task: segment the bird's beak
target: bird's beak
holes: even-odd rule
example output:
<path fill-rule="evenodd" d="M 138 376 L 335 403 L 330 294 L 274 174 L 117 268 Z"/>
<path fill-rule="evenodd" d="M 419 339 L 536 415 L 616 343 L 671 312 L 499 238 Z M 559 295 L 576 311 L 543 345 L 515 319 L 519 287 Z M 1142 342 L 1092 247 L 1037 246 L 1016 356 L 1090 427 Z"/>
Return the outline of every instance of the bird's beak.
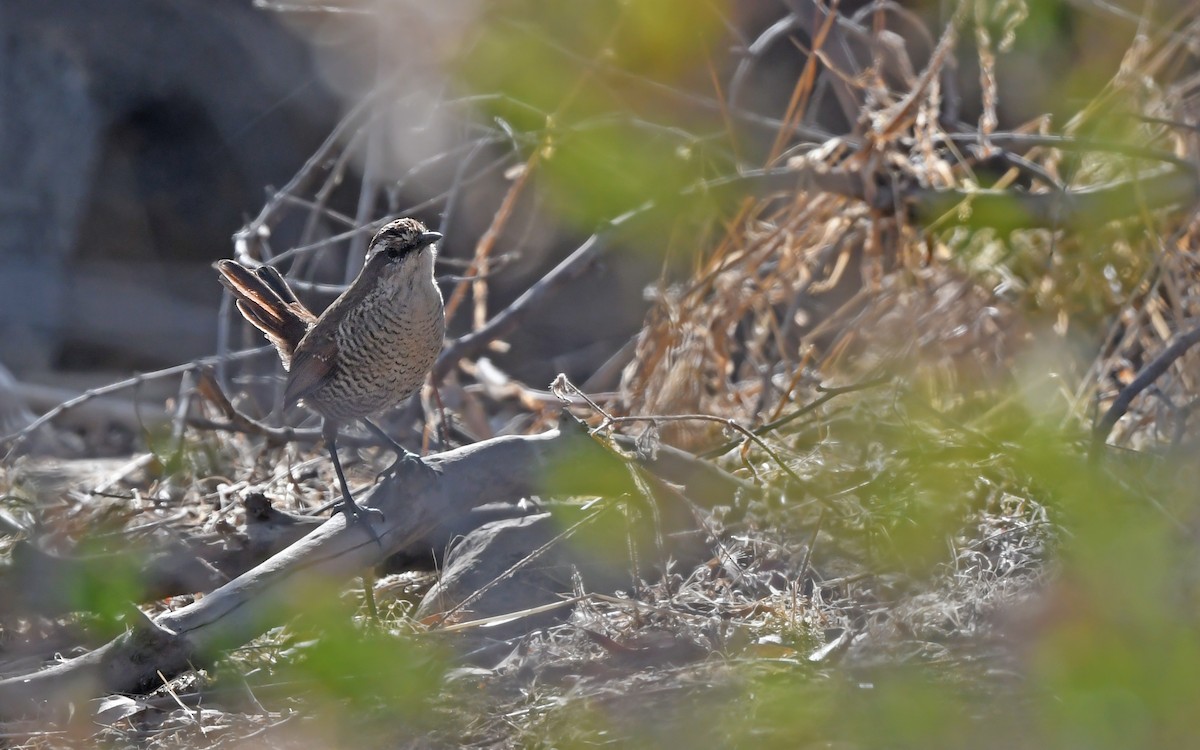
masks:
<path fill-rule="evenodd" d="M 432 244 L 442 239 L 444 237 L 441 233 L 433 231 L 428 231 L 423 233 L 418 237 L 417 244 L 417 248 L 422 248 Z"/>

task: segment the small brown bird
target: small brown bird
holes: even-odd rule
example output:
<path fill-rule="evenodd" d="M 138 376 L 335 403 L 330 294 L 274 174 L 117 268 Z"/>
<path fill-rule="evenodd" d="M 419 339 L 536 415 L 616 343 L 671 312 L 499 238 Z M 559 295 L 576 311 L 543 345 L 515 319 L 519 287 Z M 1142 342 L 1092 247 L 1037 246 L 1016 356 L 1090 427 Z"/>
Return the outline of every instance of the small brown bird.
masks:
<path fill-rule="evenodd" d="M 421 387 L 442 348 L 445 326 L 443 300 L 433 274 L 435 243 L 443 237 L 414 219 L 402 218 L 383 226 L 371 240 L 365 265 L 354 282 L 318 317 L 300 302 L 275 267 L 263 265 L 251 270 L 231 259 L 215 263 L 223 284 L 232 291 L 242 316 L 265 334 L 278 351 L 288 375 L 284 396 L 285 408 L 301 401 L 324 418 L 323 431 L 343 496 L 341 508 L 349 520 L 361 519 L 365 511 L 353 500 L 336 451 L 337 427 L 359 418 L 371 432 L 394 447 L 401 459 L 421 462 L 368 419 L 370 415 L 402 403 Z"/>

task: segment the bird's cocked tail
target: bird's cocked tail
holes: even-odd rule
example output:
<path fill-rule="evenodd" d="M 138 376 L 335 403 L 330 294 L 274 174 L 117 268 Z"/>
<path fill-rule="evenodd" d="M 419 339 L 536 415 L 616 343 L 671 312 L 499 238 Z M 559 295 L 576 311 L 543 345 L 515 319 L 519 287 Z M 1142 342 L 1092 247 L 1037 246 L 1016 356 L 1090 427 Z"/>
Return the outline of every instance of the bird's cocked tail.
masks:
<path fill-rule="evenodd" d="M 292 357 L 298 344 L 317 319 L 297 298 L 278 271 L 272 266 L 263 265 L 252 270 L 233 260 L 221 260 L 214 264 L 220 275 L 222 284 L 233 293 L 239 311 L 250 323 L 263 332 L 278 351 L 286 368 L 290 368 Z"/>

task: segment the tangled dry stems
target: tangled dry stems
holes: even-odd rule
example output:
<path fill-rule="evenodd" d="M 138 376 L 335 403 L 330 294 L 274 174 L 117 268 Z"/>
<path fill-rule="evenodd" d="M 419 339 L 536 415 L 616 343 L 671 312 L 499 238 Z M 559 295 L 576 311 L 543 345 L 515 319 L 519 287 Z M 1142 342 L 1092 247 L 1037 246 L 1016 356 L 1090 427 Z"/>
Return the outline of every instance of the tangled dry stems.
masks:
<path fill-rule="evenodd" d="M 662 723 L 628 698 L 657 692 L 680 706 L 737 698 L 708 688 L 756 679 L 752 669 L 825 667 L 850 655 L 852 665 L 908 654 L 932 663 L 996 662 L 987 642 L 1000 614 L 1035 595 L 1048 576 L 1047 559 L 1058 534 L 1054 518 L 990 434 L 1022 392 L 1051 387 L 1066 422 L 1082 425 L 1091 411 L 1103 410 L 1173 336 L 1195 325 L 1197 296 L 1196 215 L 1158 213 L 1077 233 L 921 231 L 904 212 L 884 214 L 846 196 L 806 192 L 749 203 L 721 220 L 687 276 L 663 279 L 622 380 L 614 414 L 648 417 L 698 413 L 735 421 L 750 430 L 822 395 L 817 386 L 888 376 L 887 389 L 834 398 L 810 418 L 761 436 L 781 458 L 770 461 L 749 442 L 722 463 L 763 483 L 761 500 L 734 498 L 710 515 L 715 557 L 703 566 L 633 583 L 629 600 L 581 602 L 568 623 L 528 636 L 498 668 L 458 674 L 444 686 L 435 710 L 451 714 L 467 705 L 475 718 L 455 739 L 517 742 L 568 731 L 562 707 L 632 717 L 631 737 Z M 63 539 L 94 535 L 98 526 L 140 535 L 134 514 L 172 493 L 183 510 L 154 529 L 215 531 L 238 520 L 234 495 L 256 476 L 255 488 L 307 507 L 319 505 L 331 478 L 320 460 L 304 461 L 294 446 L 266 448 L 244 436 L 189 435 L 188 464 L 154 484 L 137 472 L 118 478 L 116 503 L 99 502 L 98 495 L 67 494 L 60 505 L 38 513 Z M 857 166 L 884 165 L 888 180 L 938 188 L 969 188 L 978 177 L 944 149 L 934 86 L 915 99 L 910 128 L 881 134 Z M 1195 357 L 1189 352 L 1134 401 L 1111 435 L 1111 443 L 1149 451 L 1194 449 Z M 185 707 L 162 694 L 150 698 L 158 718 L 135 729 L 113 724 L 113 739 L 149 744 L 253 736 L 255 731 L 285 727 L 301 713 Z M 1174 36 L 1155 47 L 1136 47 L 1110 87 L 1158 118 L 1185 119 L 1170 103 L 1187 100 L 1176 83 L 1154 83 L 1180 49 Z M 1141 162 L 1096 155 L 1069 162 L 1058 149 L 1038 148 L 1023 154 L 1042 183 L 1074 187 L 1127 177 Z M 485 391 L 448 381 L 443 396 L 453 414 L 489 413 L 492 421 L 534 433 L 554 417 L 544 402 L 490 399 Z M 1049 383 L 1038 357 L 1109 319 L 1113 321 L 1092 361 L 1057 362 L 1061 379 Z M 732 437 L 712 422 L 652 425 L 648 436 L 701 452 Z M 1143 140 L 1195 162 L 1197 137 L 1186 129 L 1142 121 L 1131 128 Z M 915 556 L 899 537 L 914 517 L 933 525 L 923 530 L 941 542 Z M 846 152 L 831 147 L 792 159 L 829 168 L 845 168 Z M 263 662 L 254 652 L 231 656 L 231 672 Z M 898 93 L 875 103 L 880 118 L 905 101 Z M 174 692 L 213 695 L 209 686 L 176 681 Z M 834 651 L 821 651 L 842 632 L 854 636 Z M 304 686 L 291 685 L 290 702 L 303 707 Z M 27 745 L 55 743 L 29 730 Z M 1085 112 L 1067 130 L 1086 130 Z"/>

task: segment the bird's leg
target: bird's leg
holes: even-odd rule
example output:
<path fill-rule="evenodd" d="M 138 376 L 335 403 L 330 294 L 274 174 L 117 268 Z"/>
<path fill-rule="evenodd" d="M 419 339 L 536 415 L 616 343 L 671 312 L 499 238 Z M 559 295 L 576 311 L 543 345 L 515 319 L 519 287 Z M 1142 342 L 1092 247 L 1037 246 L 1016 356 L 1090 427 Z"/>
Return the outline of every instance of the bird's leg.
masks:
<path fill-rule="evenodd" d="M 382 543 L 369 518 L 372 513 L 382 517 L 383 513 L 375 509 L 365 509 L 354 501 L 349 489 L 337 452 L 336 443 L 337 425 L 328 419 L 323 423 L 324 435 L 332 460 L 343 497 L 340 508 L 346 517 L 348 525 L 355 522 L 363 523 L 374 541 L 382 548 Z M 372 621 L 377 621 L 378 617 L 373 587 L 374 579 L 373 572 L 369 571 L 362 576 L 368 614 Z"/>
<path fill-rule="evenodd" d="M 337 426 L 329 420 L 325 420 L 324 435 L 332 460 L 343 497 L 340 509 L 347 518 L 347 523 L 360 522 L 364 524 L 375 542 L 382 548 L 381 540 L 370 522 L 369 514 L 378 514 L 382 519 L 382 513 L 374 509 L 366 509 L 356 503 L 351 494 L 337 452 L 336 442 Z"/>
<path fill-rule="evenodd" d="M 366 417 L 360 420 L 368 430 L 382 442 L 395 451 L 397 459 L 389 468 L 380 473 L 379 477 L 393 472 L 400 468 L 419 468 L 431 470 L 430 466 L 423 461 L 419 455 L 409 451 L 396 441 L 377 425 Z"/>
<path fill-rule="evenodd" d="M 394 450 L 398 457 L 405 460 L 412 460 L 421 461 L 420 457 L 416 454 L 409 451 L 390 436 L 381 428 L 369 419 L 363 417 L 361 421 L 364 425 L 374 436 Z"/>

